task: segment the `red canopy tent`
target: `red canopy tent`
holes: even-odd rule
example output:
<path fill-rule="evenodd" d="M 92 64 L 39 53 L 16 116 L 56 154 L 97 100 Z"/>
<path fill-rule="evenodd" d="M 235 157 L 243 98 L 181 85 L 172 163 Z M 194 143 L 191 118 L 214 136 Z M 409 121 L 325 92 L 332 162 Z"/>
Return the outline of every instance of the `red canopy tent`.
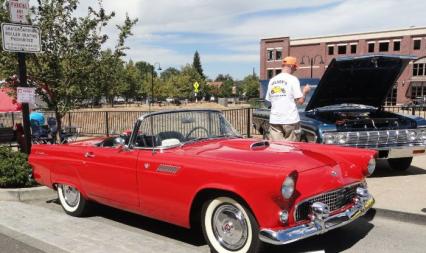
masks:
<path fill-rule="evenodd" d="M 9 96 L 6 89 L 0 89 L 0 113 L 11 112 L 16 112 L 21 111 L 21 104 L 17 103 L 15 99 Z"/>

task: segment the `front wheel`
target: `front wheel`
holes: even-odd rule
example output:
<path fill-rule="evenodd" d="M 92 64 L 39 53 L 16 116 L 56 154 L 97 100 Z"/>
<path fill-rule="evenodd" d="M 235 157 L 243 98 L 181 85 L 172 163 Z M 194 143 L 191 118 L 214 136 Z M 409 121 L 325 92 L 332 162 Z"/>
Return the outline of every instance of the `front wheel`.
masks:
<path fill-rule="evenodd" d="M 249 210 L 242 204 L 232 198 L 226 197 L 218 197 L 208 201 L 203 205 L 202 212 L 202 228 L 204 236 L 212 251 L 218 253 L 252 253 L 259 252 L 261 243 L 258 235 L 259 233 L 259 227 L 256 220 L 250 210 Z"/>
<path fill-rule="evenodd" d="M 63 184 L 58 184 L 57 189 L 59 200 L 63 208 L 66 213 L 72 216 L 79 217 L 83 216 L 87 213 L 88 209 L 88 202 L 82 195 L 77 188 L 74 187 L 69 185 Z"/>
<path fill-rule="evenodd" d="M 405 171 L 406 170 L 411 166 L 412 161 L 413 157 L 407 157 L 405 158 L 396 158 L 388 159 L 388 163 L 391 168 L 395 170 Z"/>

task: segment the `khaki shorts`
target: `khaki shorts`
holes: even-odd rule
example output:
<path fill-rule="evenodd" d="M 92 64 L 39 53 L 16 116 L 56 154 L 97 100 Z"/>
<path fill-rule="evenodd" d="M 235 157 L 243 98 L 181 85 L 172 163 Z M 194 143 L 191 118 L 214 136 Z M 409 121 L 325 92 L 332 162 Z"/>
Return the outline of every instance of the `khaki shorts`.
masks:
<path fill-rule="evenodd" d="M 300 141 L 301 134 L 300 123 L 296 123 L 294 124 L 270 124 L 270 139 L 273 141 L 285 140 L 290 141 Z"/>

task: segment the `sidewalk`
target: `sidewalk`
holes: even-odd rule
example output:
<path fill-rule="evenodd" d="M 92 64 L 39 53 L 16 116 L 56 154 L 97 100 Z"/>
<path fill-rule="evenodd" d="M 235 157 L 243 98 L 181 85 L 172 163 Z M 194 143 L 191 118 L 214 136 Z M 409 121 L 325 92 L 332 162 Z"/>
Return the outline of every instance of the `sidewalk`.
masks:
<path fill-rule="evenodd" d="M 377 166 L 376 171 L 373 176 L 367 179 L 368 186 L 370 191 L 376 199 L 376 203 L 373 207 L 380 210 L 385 210 L 409 214 L 422 215 L 426 220 L 426 156 L 414 157 L 411 168 L 406 171 L 395 171 L 388 169 L 386 161 L 380 161 Z"/>

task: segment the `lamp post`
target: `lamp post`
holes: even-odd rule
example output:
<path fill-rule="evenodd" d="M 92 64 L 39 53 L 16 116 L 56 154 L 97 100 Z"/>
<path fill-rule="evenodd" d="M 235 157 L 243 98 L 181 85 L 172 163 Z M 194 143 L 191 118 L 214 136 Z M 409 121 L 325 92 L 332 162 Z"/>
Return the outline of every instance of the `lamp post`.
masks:
<path fill-rule="evenodd" d="M 160 63 L 157 62 L 153 64 L 151 70 L 151 100 L 149 104 L 150 109 L 148 110 L 151 111 L 151 103 L 153 103 L 154 99 L 154 74 L 155 66 L 159 65 L 158 66 L 158 69 L 156 70 L 160 71 L 162 70 L 161 67 Z"/>
<path fill-rule="evenodd" d="M 304 59 L 307 58 L 310 63 L 310 77 L 312 80 L 313 76 L 313 66 L 316 62 L 317 58 L 321 59 L 320 60 L 319 64 L 324 64 L 323 57 L 320 55 L 316 55 L 313 57 L 308 56 L 304 55 L 305 56 L 302 56 L 301 66 L 302 65 L 306 64 L 304 63 Z"/>

